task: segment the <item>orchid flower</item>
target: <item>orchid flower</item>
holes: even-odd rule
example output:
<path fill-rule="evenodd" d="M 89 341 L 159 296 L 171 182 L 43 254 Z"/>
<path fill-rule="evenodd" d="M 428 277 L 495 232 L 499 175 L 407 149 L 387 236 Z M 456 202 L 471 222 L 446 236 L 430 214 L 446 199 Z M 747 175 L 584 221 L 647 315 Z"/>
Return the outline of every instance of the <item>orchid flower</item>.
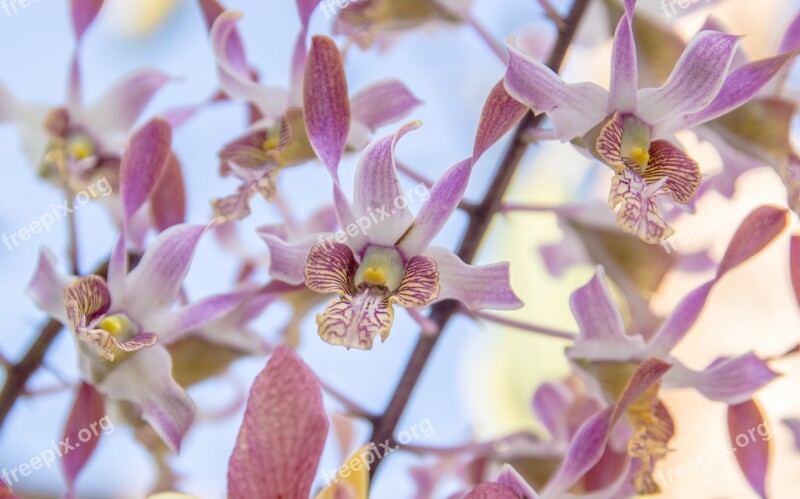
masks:
<path fill-rule="evenodd" d="M 362 149 L 376 129 L 405 117 L 422 103 L 398 80 L 385 80 L 366 87 L 349 98 L 342 56 L 335 44 L 330 38 L 318 36 L 313 38 L 309 54 L 305 52 L 305 34 L 309 18 L 303 16 L 303 26 L 293 62 L 291 92 L 262 85 L 252 80 L 236 25 L 241 16 L 240 12 L 226 11 L 217 16 L 211 29 L 211 38 L 223 90 L 231 97 L 247 101 L 257 109 L 260 117 L 245 135 L 227 144 L 220 153 L 222 175 L 235 175 L 244 182 L 235 194 L 212 201 L 218 215 L 231 219 L 243 218 L 249 214 L 249 200 L 259 192 L 266 200 L 273 200 L 276 190 L 276 180 L 279 170 L 311 161 L 319 151 L 310 139 L 309 127 L 315 126 L 314 118 L 330 106 L 339 121 L 343 121 L 348 147 L 357 150 Z M 302 2 L 298 2 L 299 12 L 304 13 Z"/>
<path fill-rule="evenodd" d="M 462 199 L 471 172 L 471 162 L 467 160 L 451 167 L 434 186 L 416 217 L 411 214 L 397 177 L 394 152 L 396 144 L 404 135 L 420 126 L 420 122 L 409 122 L 394 134 L 374 141 L 364 150 L 357 168 L 353 203 L 348 202 L 336 182 L 334 194 L 339 224 L 346 232 L 313 235 L 291 244 L 266 231 L 259 232 L 271 250 L 270 274 L 274 278 L 292 284 L 301 284 L 318 293 L 338 295 L 317 318 L 318 332 L 326 342 L 351 348 L 370 349 L 376 336 L 386 339 L 390 332 L 394 314 L 394 303 L 406 308 L 424 307 L 436 301 L 456 299 L 472 310 L 487 308 L 512 309 L 523 305 L 510 288 L 508 264 L 480 266 L 467 265 L 448 249 L 429 246 Z"/>
<path fill-rule="evenodd" d="M 688 203 L 696 193 L 701 177 L 699 165 L 671 140 L 671 135 L 678 130 L 694 127 L 720 116 L 745 103 L 776 74 L 789 58 L 785 55 L 752 63 L 731 73 L 730 69 L 738 42 L 738 37 L 707 30 L 696 36 L 683 53 L 665 84 L 658 88 L 639 88 L 636 48 L 631 25 L 635 0 L 625 0 L 626 12 L 617 26 L 612 56 L 611 83 L 608 91 L 592 83 L 566 84 L 549 68 L 510 45 L 511 59 L 505 79 L 505 88 L 511 96 L 538 112 L 546 113 L 554 124 L 556 136 L 562 140 L 577 141 L 615 172 L 610 191 L 609 204 L 612 209 L 620 205 L 617 220 L 621 228 L 651 244 L 660 243 L 675 232 L 661 217 L 655 200 L 665 194 L 678 204 Z"/>
<path fill-rule="evenodd" d="M 534 491 L 514 468 L 506 464 L 502 470 L 496 481 L 480 485 L 474 488 L 470 493 L 465 496 L 465 499 L 539 499 L 540 496 Z"/>
<path fill-rule="evenodd" d="M 143 418 L 172 450 L 177 451 L 195 416 L 195 405 L 173 378 L 171 358 L 166 346 L 232 312 L 250 292 L 239 292 L 211 297 L 173 310 L 199 241 L 206 230 L 205 226 L 177 225 L 161 233 L 146 250 L 136 268 L 128 273 L 127 227 L 151 194 L 168 162 L 170 146 L 170 127 L 163 120 L 153 120 L 134 134 L 121 160 L 120 182 L 124 216 L 123 230 L 109 262 L 107 279 L 94 275 L 77 277 L 61 274 L 48 250 L 42 252 L 34 275 L 27 288 L 28 295 L 38 307 L 69 328 L 78 344 L 81 371 L 85 380 L 110 399 L 132 402 Z"/>
<path fill-rule="evenodd" d="M 696 322 L 708 299 L 711 291 L 724 276 L 765 248 L 784 231 L 788 223 L 788 211 L 764 205 L 746 218 L 734 236 L 719 266 L 715 277 L 687 295 L 656 331 L 640 331 L 633 335 L 626 332 L 622 316 L 605 281 L 603 268 L 599 267 L 593 279 L 572 294 L 570 305 L 581 332 L 567 352 L 568 358 L 583 372 L 589 374 L 609 396 L 616 399 L 630 372 L 645 359 L 660 358 L 674 367 L 663 378 L 663 387 L 693 387 L 707 398 L 734 406 L 750 400 L 755 392 L 778 376 L 752 352 L 731 359 L 720 358 L 703 371 L 692 371 L 669 354 Z M 635 478 L 638 491 L 655 491 L 658 487 L 652 476 L 652 461 L 662 458 L 671 435 L 671 419 L 665 407 L 651 405 L 634 404 L 631 408 L 636 434 L 629 447 L 631 457 L 639 457 L 643 465 Z"/>
<path fill-rule="evenodd" d="M 66 105 L 57 108 L 23 103 L 16 99 L 0 84 L 0 123 L 11 122 L 19 129 L 26 155 L 31 163 L 39 166 L 38 174 L 64 189 L 71 197 L 100 179 L 107 179 L 114 193 L 118 192 L 120 156 L 134 125 L 154 95 L 170 78 L 161 72 L 149 69 L 137 71 L 118 83 L 91 106 L 82 101 L 82 80 L 79 57 L 81 42 L 104 3 L 102 0 L 75 0 L 70 2 L 72 23 L 76 38 L 76 47 L 69 76 Z M 160 230 L 183 220 L 185 208 L 183 179 L 179 161 L 174 157 L 153 195 L 152 215 L 156 218 L 154 226 Z M 118 205 L 114 204 L 110 208 L 115 221 L 121 224 Z M 146 222 L 146 214 L 141 218 Z"/>

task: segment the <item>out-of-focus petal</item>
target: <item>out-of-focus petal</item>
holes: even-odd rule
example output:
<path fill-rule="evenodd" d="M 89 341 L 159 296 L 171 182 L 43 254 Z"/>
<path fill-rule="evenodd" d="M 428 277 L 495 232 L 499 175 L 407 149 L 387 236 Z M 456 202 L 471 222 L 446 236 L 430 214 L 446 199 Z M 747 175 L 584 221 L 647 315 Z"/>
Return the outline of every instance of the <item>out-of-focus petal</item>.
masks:
<path fill-rule="evenodd" d="M 175 154 L 171 153 L 151 196 L 151 210 L 157 231 L 163 231 L 170 227 L 184 222 L 186 217 L 186 195 L 184 178 L 180 162 Z"/>
<path fill-rule="evenodd" d="M 646 88 L 639 91 L 639 109 L 637 116 L 653 126 L 672 117 L 700 111 L 711 103 L 719 92 L 727 76 L 730 65 L 738 44 L 738 37 L 717 32 L 705 31 L 698 34 L 687 47 L 665 84 L 659 88 Z"/>
<path fill-rule="evenodd" d="M 394 318 L 394 311 L 391 303 L 380 295 L 371 294 L 369 288 L 354 296 L 350 295 L 344 295 L 330 302 L 324 312 L 318 314 L 316 320 L 318 325 L 320 337 L 328 343 L 352 348 L 368 350 L 372 348 L 374 338 L 378 336 L 384 341 L 388 338 Z"/>
<path fill-rule="evenodd" d="M 331 38 L 317 35 L 313 37 L 306 65 L 303 87 L 303 108 L 307 133 L 314 150 L 336 180 L 338 167 L 345 148 L 350 128 L 351 113 L 347 82 L 342 54 L 336 44 Z"/>
<path fill-rule="evenodd" d="M 422 104 L 400 80 L 385 80 L 371 85 L 354 94 L 351 100 L 351 107 L 353 120 L 362 123 L 374 132 L 378 128 L 404 118 L 420 105 Z"/>
<path fill-rule="evenodd" d="M 183 333 L 202 328 L 208 324 L 221 319 L 235 310 L 253 293 L 248 290 L 242 290 L 213 296 L 193 302 L 168 313 L 159 327 L 159 332 L 163 332 L 160 338 L 165 342 L 170 343 L 183 335 Z"/>
<path fill-rule="evenodd" d="M 422 122 L 413 121 L 404 125 L 394 134 L 373 141 L 362 154 L 356 170 L 353 206 L 353 213 L 358 220 L 366 222 L 366 231 L 371 241 L 375 244 L 393 247 L 412 225 L 414 218 L 407 206 L 408 202 L 398 179 L 395 162 L 395 149 L 399 140 L 408 133 L 420 127 Z M 380 217 L 377 223 L 373 223 L 376 217 Z"/>
<path fill-rule="evenodd" d="M 795 449 L 800 451 L 800 419 L 796 418 L 786 418 L 782 422 L 791 432 L 793 436 L 794 440 Z"/>
<path fill-rule="evenodd" d="M 789 221 L 789 213 L 787 209 L 767 205 L 757 208 L 747 216 L 735 233 L 719 265 L 717 277 L 721 278 L 724 274 L 732 270 L 759 253 L 772 243 L 787 228 Z"/>
<path fill-rule="evenodd" d="M 184 390 L 172 379 L 172 362 L 169 354 L 163 346 L 157 344 L 139 351 L 109 372 L 105 379 L 95 387 L 111 399 L 131 402 L 141 411 L 143 420 L 148 423 L 169 448 L 176 452 L 180 450 L 182 440 L 195 418 L 196 407 Z"/>
<path fill-rule="evenodd" d="M 741 470 L 750 484 L 760 497 L 766 499 L 766 482 L 770 459 L 771 441 L 772 434 L 766 419 L 758 405 L 754 400 L 749 400 L 739 404 L 728 407 L 727 420 L 729 438 L 732 448 L 736 450 L 735 456 Z M 742 440 L 743 435 L 746 439 Z"/>
<path fill-rule="evenodd" d="M 123 155 L 120 170 L 120 187 L 124 213 L 124 219 L 126 224 L 146 201 L 154 190 L 168 162 L 171 152 L 172 129 L 167 122 L 158 118 L 150 121 L 133 134 Z"/>
<path fill-rule="evenodd" d="M 518 123 L 519 123 L 528 111 L 528 108 L 507 93 L 503 79 L 492 88 L 483 107 L 473 149 L 472 162 L 477 162 L 484 153 Z"/>
<path fill-rule="evenodd" d="M 788 52 L 796 50 L 800 47 L 800 14 L 795 16 L 785 33 L 779 48 L 779 52 Z"/>
<path fill-rule="evenodd" d="M 177 225 L 163 232 L 148 247 L 138 266 L 131 271 L 126 282 L 126 309 L 135 320 L 144 320 L 172 307 L 177 298 L 199 242 L 208 227 L 200 225 Z"/>
<path fill-rule="evenodd" d="M 36 269 L 26 288 L 26 293 L 37 307 L 64 325 L 69 324 L 64 303 L 64 288 L 75 280 L 75 276 L 71 276 L 64 274 L 58 270 L 54 257 L 50 251 L 43 248 L 40 253 Z"/>
<path fill-rule="evenodd" d="M 485 483 L 479 485 L 472 489 L 469 494 L 466 495 L 464 499 L 520 499 L 518 495 L 506 486 L 496 483 Z"/>
<path fill-rule="evenodd" d="M 76 38 L 79 43 L 85 32 L 94 21 L 97 15 L 104 4 L 104 0 L 70 0 L 71 19 Z"/>
<path fill-rule="evenodd" d="M 366 463 L 366 457 L 371 451 L 370 447 L 366 446 L 356 450 L 351 456 L 350 455 L 337 472 L 330 484 L 317 495 L 314 499 L 368 499 L 369 486 L 370 480 L 369 473 L 370 465 Z"/>
<path fill-rule="evenodd" d="M 263 496 L 267 491 L 273 497 L 304 498 L 309 496 L 328 430 L 328 419 L 323 406 L 320 386 L 316 376 L 306 364 L 289 348 L 280 345 L 276 350 L 266 367 L 256 379 L 251 389 L 244 418 L 230 462 L 228 472 L 228 496 L 232 499 L 249 499 Z"/>
<path fill-rule="evenodd" d="M 74 497 L 74 487 L 76 479 L 92 455 L 98 444 L 102 433 L 97 431 L 97 424 L 102 425 L 105 414 L 105 406 L 103 396 L 94 389 L 90 384 L 82 382 L 79 387 L 65 427 L 62 441 L 66 442 L 81 443 L 80 447 L 76 445 L 72 451 L 64 454 L 62 461 L 62 468 L 64 473 L 68 496 Z M 88 431 L 90 427 L 94 429 L 94 434 L 87 440 L 83 438 L 83 431 Z"/>
<path fill-rule="evenodd" d="M 441 289 L 439 294 L 438 301 L 449 299 L 457 300 L 471 310 L 491 309 L 502 310 L 508 310 L 520 308 L 524 305 L 511 288 L 508 262 L 486 265 L 468 265 L 450 250 L 441 247 L 431 246 L 424 252 L 425 256 L 435 259 L 439 273 L 439 282 Z"/>
<path fill-rule="evenodd" d="M 664 380 L 664 386 L 677 388 L 691 387 L 703 394 L 706 398 L 731 404 L 741 403 L 752 398 L 753 394 L 778 376 L 765 362 L 752 353 L 748 353 L 731 359 L 719 359 L 702 371 L 693 371 L 677 363 L 673 370 Z"/>
<path fill-rule="evenodd" d="M 500 473 L 497 479 L 497 483 L 506 487 L 514 493 L 521 499 L 539 499 L 538 495 L 534 490 L 511 465 L 506 464 L 502 468 Z"/>
<path fill-rule="evenodd" d="M 451 167 L 434 185 L 431 189 L 426 200 L 415 218 L 413 223 L 401 240 L 398 245 L 401 251 L 408 256 L 422 253 L 430 244 L 447 222 L 461 201 L 468 184 L 472 168 L 470 160 L 465 160 Z"/>
<path fill-rule="evenodd" d="M 604 89 L 592 83 L 572 84 L 565 84 L 557 74 L 540 62 L 524 54 L 513 46 L 509 44 L 510 62 L 505 78 L 505 89 L 511 96 L 530 107 L 535 113 L 547 113 L 553 122 L 557 137 L 563 141 L 567 141 L 585 134 L 604 119 L 607 115 L 608 94 Z"/>
<path fill-rule="evenodd" d="M 800 306 L 800 235 L 795 235 L 791 237 L 790 248 L 790 272 L 792 285 L 799 308 Z"/>
<path fill-rule="evenodd" d="M 664 355 L 678 344 L 696 322 L 704 308 L 712 289 L 716 282 L 710 281 L 692 291 L 677 306 L 655 334 L 648 350 L 652 355 Z"/>
<path fill-rule="evenodd" d="M 615 34 L 612 55 L 611 78 L 607 113 L 610 114 L 615 111 L 623 113 L 635 113 L 638 106 L 638 67 L 636 47 L 630 16 L 625 15 L 620 20 Z"/>

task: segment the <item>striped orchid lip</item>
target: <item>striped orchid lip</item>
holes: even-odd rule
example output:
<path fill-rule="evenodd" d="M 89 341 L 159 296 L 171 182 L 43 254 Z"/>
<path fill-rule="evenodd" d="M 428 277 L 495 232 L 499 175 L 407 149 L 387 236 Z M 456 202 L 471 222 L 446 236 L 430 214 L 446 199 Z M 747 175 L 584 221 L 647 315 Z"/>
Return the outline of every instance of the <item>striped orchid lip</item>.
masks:
<path fill-rule="evenodd" d="M 396 248 L 371 245 L 365 249 L 363 258 L 358 263 L 350 247 L 343 244 L 328 242 L 313 246 L 304 270 L 306 286 L 313 291 L 326 294 L 337 293 L 339 297 L 330 302 L 325 311 L 316 316 L 320 335 L 325 342 L 350 348 L 371 349 L 375 337 L 380 336 L 383 342 L 389 336 L 394 316 L 393 304 L 407 308 L 422 307 L 437 299 L 441 290 L 436 262 L 431 258 L 419 255 L 405 261 L 402 254 Z"/>

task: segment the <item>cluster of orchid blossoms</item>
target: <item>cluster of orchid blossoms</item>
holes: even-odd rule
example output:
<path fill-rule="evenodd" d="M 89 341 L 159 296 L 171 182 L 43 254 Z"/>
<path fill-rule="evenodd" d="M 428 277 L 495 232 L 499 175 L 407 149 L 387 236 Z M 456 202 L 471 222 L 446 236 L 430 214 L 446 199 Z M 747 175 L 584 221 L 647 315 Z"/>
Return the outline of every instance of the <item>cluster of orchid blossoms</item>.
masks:
<path fill-rule="evenodd" d="M 76 48 L 68 77 L 67 104 L 56 108 L 21 103 L 0 85 L 0 121 L 15 124 L 36 173 L 71 197 L 99 177 L 109 179 L 115 196 L 103 199 L 119 233 L 106 261 L 96 272 L 80 272 L 74 240 L 71 269 L 66 273 L 52 252 L 44 248 L 26 292 L 35 305 L 72 335 L 82 378 L 64 435 L 74 435 L 112 408 L 132 426 L 163 472 L 157 491 L 177 489 L 165 457 L 178 451 L 198 412 L 188 388 L 225 372 L 232 362 L 244 356 L 271 356 L 252 386 L 228 472 L 228 495 L 233 498 L 367 498 L 374 469 L 374 443 L 357 448 L 329 484 L 317 480 L 317 469 L 330 427 L 322 392 L 356 413 L 348 399 L 324 384 L 294 351 L 306 316 L 315 310 L 318 336 L 332 348 L 371 350 L 377 336 L 389 349 L 396 308 L 404 308 L 421 327 L 419 346 L 393 400 L 406 400 L 432 347 L 453 314 L 501 320 L 481 310 L 513 310 L 524 306 L 511 287 L 509 264 L 472 265 L 475 253 L 501 203 L 529 136 L 562 141 L 613 170 L 607 209 L 593 201 L 551 208 L 563 228 L 564 240 L 539 249 L 551 274 L 589 263 L 596 272 L 568 301 L 579 330 L 564 353 L 574 373 L 569 378 L 545 383 L 532 394 L 533 416 L 543 424 L 548 437 L 526 433 L 431 452 L 428 464 L 410 471 L 420 497 L 433 497 L 444 479 L 461 487 L 452 497 L 514 499 L 617 498 L 660 493 L 658 466 L 675 443 L 675 425 L 662 391 L 687 387 L 727 406 L 731 438 L 767 421 L 754 395 L 779 375 L 769 363 L 752 352 L 715 361 L 702 371 L 690 369 L 671 353 L 697 322 L 717 282 L 782 237 L 800 206 L 800 158 L 791 146 L 790 131 L 796 103 L 784 87 L 800 42 L 800 15 L 792 21 L 773 57 L 750 61 L 734 35 L 712 18 L 688 43 L 628 0 L 575 0 L 566 16 L 542 0 L 543 11 L 559 25 L 559 37 L 547 62 L 526 36 L 498 46 L 470 14 L 470 2 L 451 0 L 359 0 L 334 8 L 333 37 L 310 34 L 310 21 L 321 0 L 296 0 L 301 29 L 292 48 L 289 88 L 264 85 L 248 61 L 237 25 L 243 14 L 212 0 L 199 0 L 217 69 L 219 90 L 208 102 L 168 110 L 141 124 L 144 108 L 170 77 L 152 69 L 135 72 L 91 106 L 81 100 L 80 42 L 103 6 L 103 0 L 70 1 Z M 486 99 L 470 157 L 447 169 L 437 181 L 429 181 L 395 159 L 396 144 L 423 125 L 412 116 L 422 102 L 400 79 L 377 81 L 357 92 L 349 91 L 344 61 L 348 50 L 391 50 L 410 31 L 471 27 L 506 64 L 506 73 Z M 213 102 L 241 102 L 251 110 L 248 127 L 219 151 L 220 175 L 239 179 L 236 192 L 211 200 L 211 221 L 187 224 L 184 171 L 172 144 L 172 131 Z M 696 208 L 697 199 L 713 191 L 732 198 L 742 173 L 761 166 L 773 167 L 787 188 L 787 207 L 761 206 L 744 218 L 719 262 L 704 253 L 668 253 L 660 246 L 675 232 L 669 222 Z M 320 162 L 318 173 L 333 186 L 330 202 L 302 224 L 287 215 L 284 222 L 258 228 L 269 255 L 249 254 L 235 232 L 257 195 L 286 209 L 278 180 L 294 166 Z M 557 72 L 588 8 L 617 25 L 613 37 L 608 90 L 594 83 L 566 83 Z M 209 231 L 242 266 L 235 286 L 193 301 L 183 287 L 197 248 Z M 484 201 L 472 204 L 463 198 L 480 157 L 514 128 L 511 149 Z M 667 274 L 676 271 L 713 273 L 713 278 L 688 293 L 666 318 L 655 315 L 648 302 Z M 755 492 L 766 498 L 770 442 L 749 445 L 737 463 Z M 674 135 L 687 129 L 716 148 L 724 166 L 709 176 Z M 251 324 L 276 301 L 291 304 L 294 313 L 276 341 L 267 341 Z M 459 208 L 469 215 L 468 234 L 456 252 L 432 243 Z M 95 442 L 63 456 L 67 496 L 74 497 L 76 478 L 97 446 Z M 400 174 L 424 181 L 430 192 L 416 214 L 396 202 L 404 196 Z M 405 401 L 380 416 L 362 414 L 389 443 Z M 345 154 L 359 156 L 351 197 L 340 181 L 339 167 Z M 800 302 L 800 238 L 791 242 L 791 277 Z M 800 420 L 786 420 L 786 425 L 800 437 Z M 0 481 L 0 499 L 16 496 Z M 256 280 L 258 269 L 268 271 L 269 283 Z"/>

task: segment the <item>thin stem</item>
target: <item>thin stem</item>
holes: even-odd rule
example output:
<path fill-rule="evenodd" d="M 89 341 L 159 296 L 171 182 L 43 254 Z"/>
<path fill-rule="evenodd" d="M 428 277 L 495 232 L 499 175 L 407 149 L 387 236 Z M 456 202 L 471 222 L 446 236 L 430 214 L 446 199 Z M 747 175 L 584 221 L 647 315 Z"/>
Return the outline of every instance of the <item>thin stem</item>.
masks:
<path fill-rule="evenodd" d="M 505 47 L 494 38 L 492 34 L 479 22 L 470 14 L 466 14 L 465 19 L 467 22 L 476 32 L 498 58 L 499 58 L 503 65 L 508 65 L 509 59 L 509 55 Z"/>
<path fill-rule="evenodd" d="M 501 213 L 522 212 L 543 212 L 547 213 L 560 211 L 561 207 L 550 205 L 507 203 L 501 207 Z"/>
<path fill-rule="evenodd" d="M 494 178 L 489 187 L 483 201 L 470 212 L 470 220 L 457 252 L 458 256 L 466 263 L 473 261 L 496 213 L 500 210 L 505 195 L 527 148 L 527 144 L 522 139 L 526 130 L 540 125 L 543 115 L 535 116 L 529 112 L 517 128 Z M 372 442 L 384 442 L 388 440 L 395 446 L 394 432 L 425 366 L 442 334 L 432 335 L 420 334 L 416 345 L 405 370 L 384 413 L 376 420 L 370 440 Z M 559 71 L 574 37 L 579 23 L 587 8 L 590 0 L 575 0 L 556 41 L 546 65 L 555 72 Z M 454 301 L 444 301 L 432 307 L 430 318 L 439 325 L 442 332 L 452 316 L 458 311 L 459 305 Z M 383 461 L 379 457 L 370 470 L 370 475 L 374 476 Z"/>
<path fill-rule="evenodd" d="M 555 22 L 559 29 L 564 29 L 566 21 L 558 12 L 549 0 L 538 0 L 538 2 L 542 8 L 546 16 L 550 19 Z"/>
<path fill-rule="evenodd" d="M 329 396 L 341 404 L 350 414 L 371 422 L 376 421 L 376 416 L 365 409 L 361 406 L 350 399 L 337 389 L 320 379 L 320 384 L 323 390 L 327 392 Z"/>
<path fill-rule="evenodd" d="M 401 445 L 400 449 L 407 452 L 423 455 L 434 455 L 444 457 L 461 454 L 465 452 L 469 452 L 475 454 L 488 454 L 492 452 L 499 446 L 506 445 L 518 440 L 539 441 L 538 437 L 530 432 L 521 431 L 499 438 L 483 442 L 470 442 L 461 445 L 446 447 L 436 447 L 413 445 Z"/>
<path fill-rule="evenodd" d="M 75 215 L 73 214 L 67 216 L 67 217 L 69 248 L 69 255 L 71 271 L 72 275 L 80 275 L 79 262 L 79 250 L 78 245 L 77 224 Z"/>
<path fill-rule="evenodd" d="M 542 326 L 527 323 L 484 312 L 470 311 L 462 309 L 461 313 L 475 319 L 483 320 L 529 332 L 563 339 L 574 340 L 577 333 L 562 331 Z"/>

